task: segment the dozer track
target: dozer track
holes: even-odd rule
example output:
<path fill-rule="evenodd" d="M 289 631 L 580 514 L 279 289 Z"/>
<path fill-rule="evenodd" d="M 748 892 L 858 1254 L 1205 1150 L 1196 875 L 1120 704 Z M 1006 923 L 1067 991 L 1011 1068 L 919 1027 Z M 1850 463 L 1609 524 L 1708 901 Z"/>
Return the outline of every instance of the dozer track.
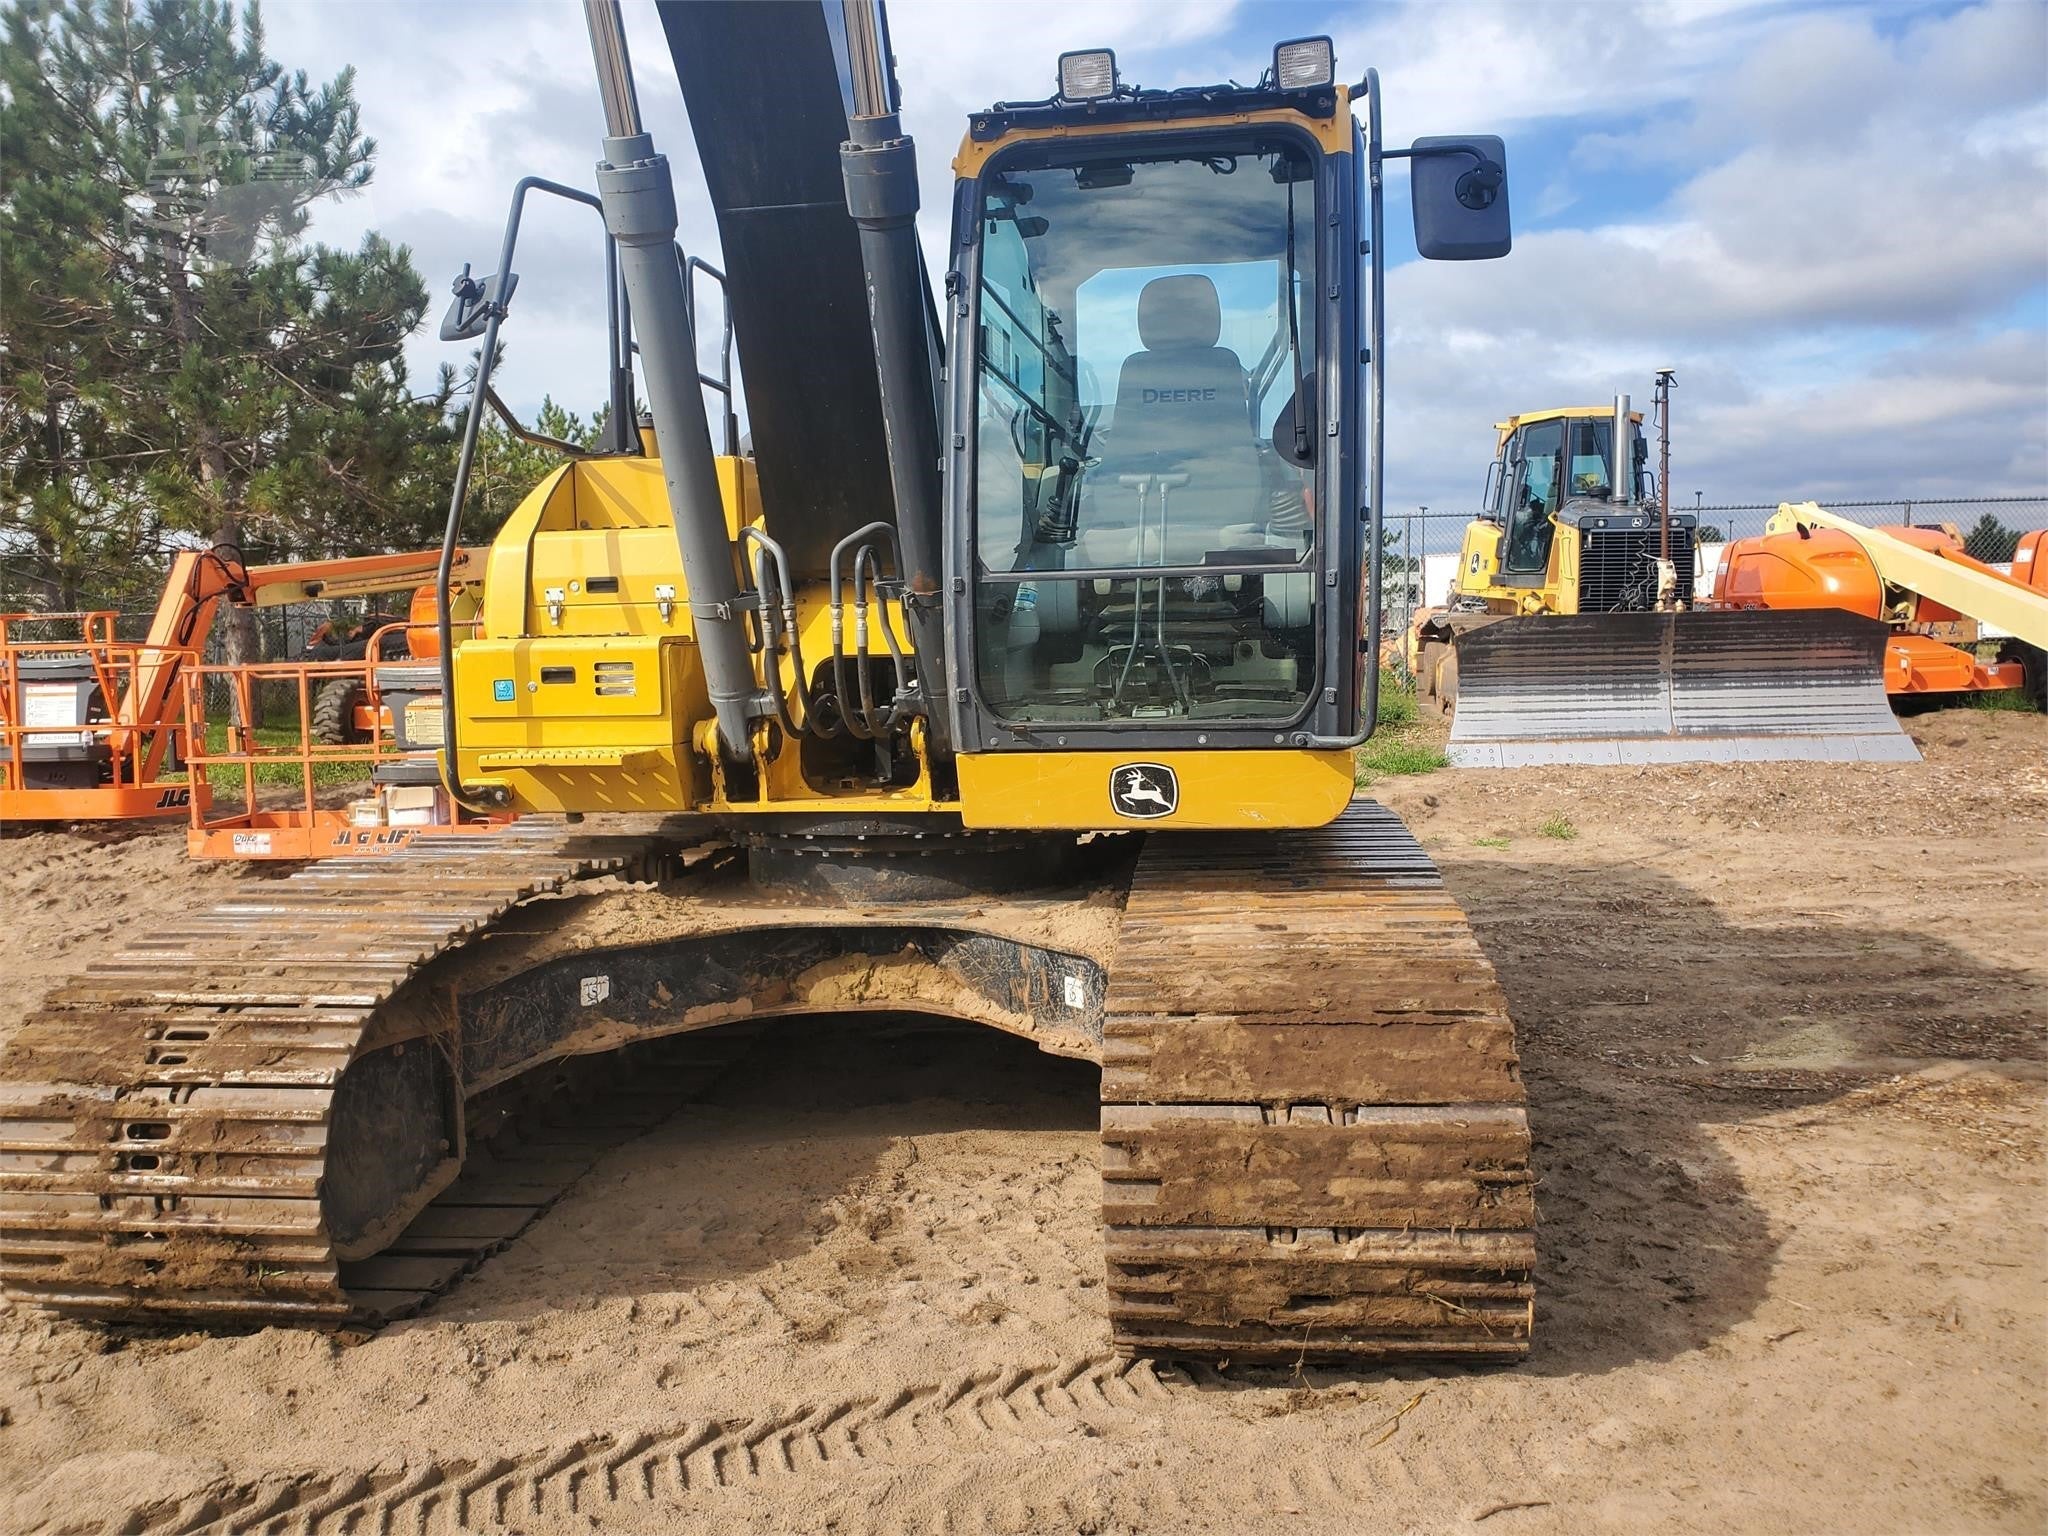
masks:
<path fill-rule="evenodd" d="M 396 1026 L 388 1005 L 424 964 L 484 930 L 517 902 L 581 879 L 627 872 L 657 844 L 646 838 L 584 836 L 557 823 L 525 822 L 488 837 L 423 837 L 383 860 L 328 862 L 145 935 L 52 996 L 0 1055 L 0 1278 L 14 1294 L 63 1312 L 123 1320 L 180 1316 L 234 1322 L 336 1322 L 384 1316 L 419 1303 L 430 1272 L 459 1273 L 463 1265 L 378 1258 L 363 1266 L 345 1263 L 346 1190 L 324 1189 L 330 1145 L 345 1139 L 370 1157 L 388 1130 L 378 1119 L 420 1092 L 446 1092 L 430 1071 L 434 1041 Z M 532 1216 L 590 1160 L 573 1148 L 505 1170 L 474 1211 L 441 1216 L 440 1257 L 478 1247 Z M 438 1156 L 403 1170 L 404 1205 L 370 1213 L 356 1246 L 384 1249 L 457 1174 L 462 1149 L 437 1143 Z M 373 1062 L 360 1094 L 336 1093 L 345 1067 Z"/>
<path fill-rule="evenodd" d="M 1526 1354 L 1531 1326 L 1534 1210 L 1526 1113 L 1511 1025 L 1495 975 L 1433 865 L 1393 813 L 1362 801 L 1329 827 L 1296 833 L 1193 836 L 1152 842 L 1140 860 L 1129 898 L 1104 1022 L 1103 1181 L 1111 1315 L 1117 1344 L 1131 1352 L 1274 1361 L 1442 1356 L 1507 1360 Z"/>
<path fill-rule="evenodd" d="M 651 1085 L 600 1115 L 559 1112 L 511 1151 L 479 1145 L 487 1108 L 547 1062 L 655 1041 L 714 1071 L 742 1032 L 713 1027 L 793 1013 L 923 1009 L 994 1024 L 1064 1055 L 1102 1059 L 1105 1214 L 1112 1327 L 1127 1352 L 1237 1359 L 1515 1358 L 1527 1349 L 1533 1252 L 1528 1140 L 1511 1030 L 1493 974 L 1431 864 L 1394 816 L 1367 802 L 1316 832 L 1158 836 L 1071 889 L 863 906 L 799 901 L 753 888 L 738 850 L 704 845 L 676 824 L 609 838 L 532 820 L 490 837 L 422 838 L 386 861 L 321 865 L 153 934 L 57 993 L 0 1056 L 0 1277 L 15 1294 L 60 1311 L 113 1319 L 371 1323 L 413 1309 L 522 1227 L 608 1148 L 652 1125 L 676 1103 Z M 586 930 L 529 898 L 657 865 L 676 875 L 655 892 L 602 887 Z M 522 1127 L 546 1120 L 550 1085 L 507 1112 Z"/>

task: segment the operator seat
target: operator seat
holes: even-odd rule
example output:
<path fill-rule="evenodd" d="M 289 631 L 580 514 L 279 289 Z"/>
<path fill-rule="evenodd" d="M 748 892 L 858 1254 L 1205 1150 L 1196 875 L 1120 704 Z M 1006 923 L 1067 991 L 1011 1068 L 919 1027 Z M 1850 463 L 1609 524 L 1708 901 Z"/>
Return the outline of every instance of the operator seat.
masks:
<path fill-rule="evenodd" d="M 1242 541 L 1223 533 L 1263 519 L 1261 458 L 1249 405 L 1247 376 L 1236 352 L 1220 346 L 1220 301 L 1213 281 L 1203 274 L 1181 274 L 1153 279 L 1139 293 L 1137 321 L 1142 348 L 1123 363 L 1103 462 L 1090 471 L 1091 505 L 1077 551 L 1083 564 L 1101 566 L 1142 563 L 1200 564 L 1204 555 Z M 1138 542 L 1139 492 L 1118 477 L 1151 474 L 1187 475 L 1187 481 L 1167 491 L 1166 535 L 1162 548 L 1160 492 L 1154 488 L 1145 503 L 1143 550 Z"/>

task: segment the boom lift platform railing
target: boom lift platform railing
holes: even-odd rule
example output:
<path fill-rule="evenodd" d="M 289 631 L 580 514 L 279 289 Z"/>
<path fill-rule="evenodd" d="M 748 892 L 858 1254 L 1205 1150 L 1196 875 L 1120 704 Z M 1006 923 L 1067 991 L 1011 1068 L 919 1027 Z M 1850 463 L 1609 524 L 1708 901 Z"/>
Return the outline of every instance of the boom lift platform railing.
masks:
<path fill-rule="evenodd" d="M 452 802 L 440 786 L 433 752 L 441 740 L 441 710 L 435 667 L 431 663 L 382 661 L 387 637 L 430 633 L 435 624 L 395 622 L 376 631 L 362 661 L 287 661 L 244 665 L 188 664 L 180 674 L 192 740 L 187 759 L 194 784 L 210 783 L 210 794 L 192 804 L 187 849 L 196 858 L 291 860 L 388 855 L 424 832 L 492 832 L 516 819 L 507 814 L 475 815 Z M 358 680 L 374 728 L 360 741 L 333 745 L 314 738 L 314 697 L 322 687 L 337 680 Z M 261 698 L 287 692 L 294 724 L 284 742 L 267 742 L 246 722 L 258 718 Z M 208 695 L 226 695 L 232 706 L 218 749 L 210 744 Z"/>
<path fill-rule="evenodd" d="M 365 660 L 290 660 L 244 665 L 205 663 L 203 649 L 221 602 L 260 608 L 414 591 L 435 571 L 439 552 L 396 552 L 249 567 L 231 546 L 178 552 L 143 640 L 119 638 L 120 615 L 110 612 L 0 614 L 0 824 L 189 816 L 192 851 L 198 856 L 298 858 L 384 850 L 377 833 L 420 822 L 436 779 L 431 748 L 439 744 L 439 693 L 431 622 L 388 621 L 365 642 Z M 327 686 L 355 683 L 353 721 L 367 743 L 342 746 L 316 742 L 314 694 Z M 378 810 L 319 805 L 315 768 L 353 762 L 365 779 L 386 770 L 370 795 Z M 282 690 L 295 701 L 296 740 L 267 748 L 239 723 L 261 718 L 266 695 Z M 236 701 L 227 750 L 207 749 L 207 692 Z M 279 766 L 296 767 L 297 800 L 257 794 L 258 769 L 269 784 Z M 473 551 L 457 547 L 447 557 L 457 590 L 471 589 L 481 565 Z M 418 730 L 407 730 L 407 711 L 387 708 L 383 696 L 393 678 Z M 233 805 L 216 804 L 215 788 L 240 781 L 243 794 Z M 443 824 L 463 819 L 438 806 L 430 819 Z M 417 660 L 394 667 L 393 646 Z"/>
<path fill-rule="evenodd" d="M 190 645 L 121 640 L 116 633 L 120 615 L 110 611 L 0 614 L 0 825 L 181 815 L 195 797 L 203 809 L 207 786 L 185 782 L 177 771 L 189 739 L 183 719 L 137 705 L 150 678 L 169 674 L 197 656 Z M 75 632 L 51 637 L 51 626 L 75 627 Z"/>

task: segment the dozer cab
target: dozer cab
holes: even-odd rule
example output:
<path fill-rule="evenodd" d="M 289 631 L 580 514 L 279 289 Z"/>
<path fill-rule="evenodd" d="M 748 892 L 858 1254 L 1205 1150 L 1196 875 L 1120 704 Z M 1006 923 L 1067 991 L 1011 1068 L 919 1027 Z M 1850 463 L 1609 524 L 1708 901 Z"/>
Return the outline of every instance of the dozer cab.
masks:
<path fill-rule="evenodd" d="M 1886 760 L 1918 756 L 1885 705 L 1883 626 L 1842 613 L 1705 613 L 1694 610 L 1697 519 L 1663 507 L 1650 475 L 1642 417 L 1622 394 L 1609 406 L 1523 412 L 1500 423 L 1479 517 L 1467 525 L 1445 606 L 1418 613 L 1408 645 L 1419 696 L 1453 715 L 1449 755 L 1460 766 L 1778 759 Z"/>
<path fill-rule="evenodd" d="M 329 1320 L 388 1316 L 418 1305 L 462 1270 L 465 1234 L 516 1229 L 458 1180 L 476 1127 L 544 1063 L 809 1012 L 926 1010 L 971 1019 L 1101 1065 L 1108 1330 L 1123 1350 L 1247 1360 L 1513 1359 L 1528 1348 L 1534 1252 L 1529 1140 L 1512 1031 L 1493 972 L 1426 856 L 1390 812 L 1353 799 L 1354 751 L 1372 727 L 1384 365 L 1382 171 L 1406 157 L 1422 256 L 1487 259 L 1509 246 L 1504 148 L 1486 136 L 1382 146 L 1378 79 L 1339 85 L 1328 38 L 1283 42 L 1259 82 L 1147 91 L 1123 82 L 1108 52 L 1066 54 L 1053 96 L 975 113 L 956 157 L 947 272 L 933 293 L 918 250 L 915 149 L 902 130 L 879 6 L 661 6 L 717 214 L 754 451 L 715 450 L 703 404 L 691 284 L 721 275 L 678 252 L 670 168 L 642 129 L 616 4 L 589 5 L 607 126 L 595 193 L 529 180 L 519 186 L 496 273 L 461 280 L 444 335 L 480 344 L 481 368 L 447 531 L 451 554 L 528 198 L 559 195 L 601 213 L 607 238 L 616 438 L 538 484 L 491 547 L 476 633 L 455 634 L 442 579 L 443 775 L 453 797 L 522 819 L 493 839 L 422 841 L 340 886 L 320 867 L 281 884 L 267 911 L 347 900 L 351 922 L 315 945 L 204 915 L 115 978 L 61 993 L 14 1041 L 0 1104 L 0 1271 L 15 1292 L 68 1312 Z M 500 921 L 539 892 L 588 893 Z"/>

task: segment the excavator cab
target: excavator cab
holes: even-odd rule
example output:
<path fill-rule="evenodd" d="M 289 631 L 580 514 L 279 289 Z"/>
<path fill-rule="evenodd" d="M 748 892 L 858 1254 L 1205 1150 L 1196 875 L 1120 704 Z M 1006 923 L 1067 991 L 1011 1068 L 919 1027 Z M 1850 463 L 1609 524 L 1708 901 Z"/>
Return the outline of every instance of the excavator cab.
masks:
<path fill-rule="evenodd" d="M 965 334 L 974 345 L 975 463 L 963 512 L 971 528 L 973 601 L 958 610 L 973 624 L 973 701 L 1004 728 L 1056 723 L 1078 733 L 1155 723 L 1266 731 L 1306 716 L 1320 663 L 1313 576 L 1317 529 L 1311 511 L 1323 453 L 1304 425 L 1317 382 L 1316 182 L 1312 142 L 1272 129 L 1197 136 L 1111 161 L 1029 142 L 966 188 L 978 238 L 962 255 L 975 289 Z"/>
<path fill-rule="evenodd" d="M 1293 795 L 1285 820 L 1349 793 L 1348 751 L 1371 730 L 1373 674 L 1360 660 L 1379 594 L 1366 552 L 1378 535 L 1380 163 L 1410 157 L 1418 248 L 1434 258 L 1477 259 L 1504 254 L 1509 236 L 1500 141 L 1437 138 L 1400 151 L 1380 146 L 1376 81 L 1337 86 L 1327 38 L 1279 44 L 1273 68 L 1257 86 L 1168 92 L 1125 87 L 1108 52 L 1066 55 L 1057 96 L 977 114 L 956 160 L 950 405 L 954 422 L 948 494 L 953 710 L 964 791 L 992 777 L 990 759 L 1046 752 L 1271 752 L 1260 772 L 1301 773 L 1311 760 L 1333 770 Z"/>

